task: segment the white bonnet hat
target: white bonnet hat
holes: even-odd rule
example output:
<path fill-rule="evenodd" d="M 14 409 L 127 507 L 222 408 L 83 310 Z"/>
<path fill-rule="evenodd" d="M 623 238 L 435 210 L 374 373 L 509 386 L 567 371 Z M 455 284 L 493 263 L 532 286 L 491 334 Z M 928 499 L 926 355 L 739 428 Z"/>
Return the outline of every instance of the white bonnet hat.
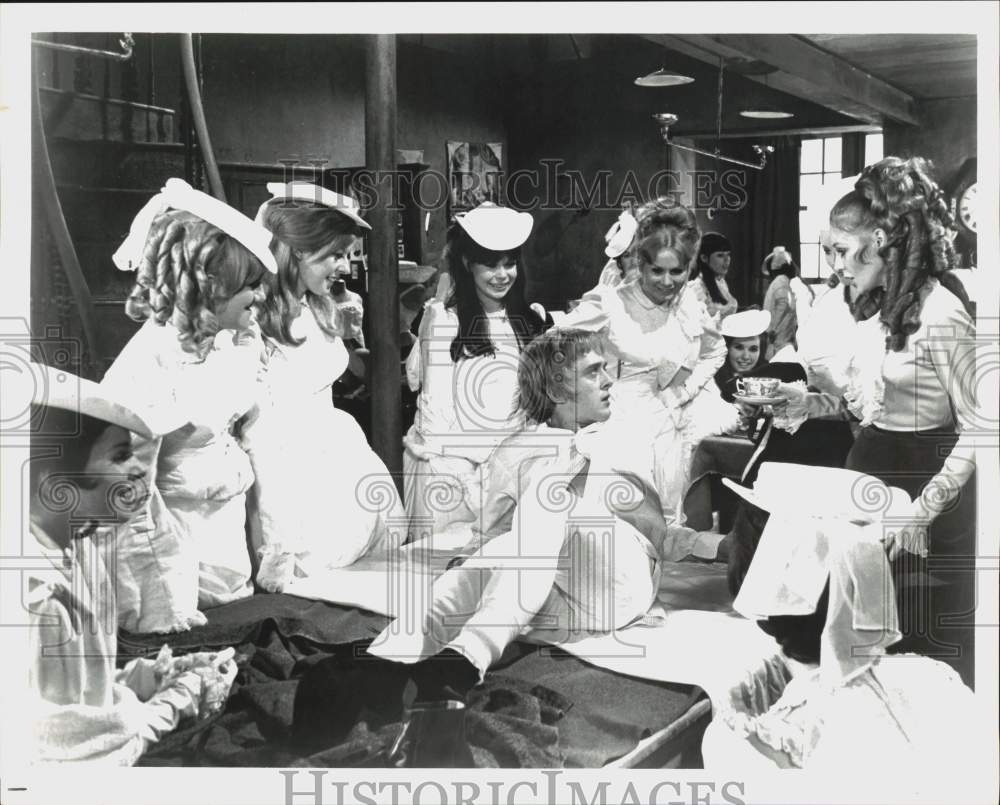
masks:
<path fill-rule="evenodd" d="M 238 241 L 257 257 L 269 272 L 277 274 L 277 264 L 270 249 L 271 233 L 236 209 L 217 199 L 193 188 L 186 182 L 177 178 L 169 178 L 159 193 L 147 202 L 134 219 L 128 236 L 111 258 L 121 271 L 131 271 L 137 268 L 141 260 L 153 221 L 158 215 L 167 210 L 174 209 L 186 211 L 213 225 Z"/>
<path fill-rule="evenodd" d="M 175 428 L 178 423 L 162 421 L 151 411 L 139 414 L 139 407 L 131 407 L 120 395 L 118 391 L 112 391 L 109 387 L 77 376 L 66 370 L 32 362 L 30 366 L 33 404 L 62 409 L 82 414 L 120 426 L 146 438 L 150 438 Z"/>
<path fill-rule="evenodd" d="M 748 338 L 759 335 L 767 331 L 771 322 L 771 316 L 768 311 L 756 310 L 748 310 L 743 312 L 731 314 L 722 320 L 720 330 L 722 335 L 733 338 Z"/>
<path fill-rule="evenodd" d="M 363 229 L 371 230 L 371 226 L 360 216 L 361 210 L 357 201 L 349 196 L 340 194 L 328 189 L 314 184 L 302 182 L 270 182 L 265 186 L 272 197 L 260 206 L 254 221 L 262 226 L 265 208 L 275 199 L 296 200 L 309 202 L 335 209 L 345 215 Z"/>
<path fill-rule="evenodd" d="M 638 222 L 629 210 L 624 210 L 616 221 L 605 235 L 606 246 L 605 253 L 609 258 L 617 258 L 626 252 L 631 245 L 638 228 Z"/>
<path fill-rule="evenodd" d="M 533 226 L 533 218 L 529 213 L 516 211 L 506 207 L 501 207 L 489 202 L 485 202 L 468 212 L 456 216 L 456 222 L 476 243 L 488 250 L 499 252 L 507 251 L 520 247 L 527 239 Z"/>

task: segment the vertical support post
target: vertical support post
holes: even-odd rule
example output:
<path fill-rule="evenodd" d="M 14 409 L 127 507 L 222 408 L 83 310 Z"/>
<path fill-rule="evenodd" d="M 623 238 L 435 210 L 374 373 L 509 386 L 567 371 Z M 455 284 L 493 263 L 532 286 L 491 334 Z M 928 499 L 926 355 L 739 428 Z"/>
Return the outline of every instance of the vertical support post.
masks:
<path fill-rule="evenodd" d="M 367 214 L 372 230 L 369 236 L 369 314 L 372 322 L 372 435 L 374 449 L 396 479 L 397 488 L 401 486 L 402 456 L 402 403 L 399 337 L 398 262 L 396 247 L 398 200 L 395 196 L 397 184 L 392 175 L 396 168 L 396 40 L 393 34 L 379 34 L 366 37 L 366 104 L 365 123 L 366 167 L 375 174 L 376 204 Z"/>

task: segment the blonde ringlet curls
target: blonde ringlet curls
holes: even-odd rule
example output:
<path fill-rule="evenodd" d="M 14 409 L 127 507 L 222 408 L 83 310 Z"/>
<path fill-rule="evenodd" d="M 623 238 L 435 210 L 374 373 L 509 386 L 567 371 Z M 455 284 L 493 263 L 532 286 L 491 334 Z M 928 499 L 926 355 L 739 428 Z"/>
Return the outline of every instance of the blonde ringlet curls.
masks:
<path fill-rule="evenodd" d="M 169 322 L 178 330 L 178 337 L 185 351 L 204 356 L 219 328 L 215 312 L 216 306 L 226 301 L 241 289 L 261 278 L 265 271 L 261 262 L 240 243 L 215 226 L 188 212 L 169 210 L 158 215 L 151 225 L 137 273 L 135 286 L 126 301 L 126 314 L 135 321 L 153 320 L 161 326 Z"/>

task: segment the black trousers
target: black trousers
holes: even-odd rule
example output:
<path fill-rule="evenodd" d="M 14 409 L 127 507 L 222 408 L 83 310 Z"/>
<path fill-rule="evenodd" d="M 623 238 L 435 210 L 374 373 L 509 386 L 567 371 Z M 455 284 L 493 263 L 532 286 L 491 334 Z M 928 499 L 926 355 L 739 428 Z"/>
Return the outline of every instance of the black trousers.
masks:
<path fill-rule="evenodd" d="M 973 475 L 949 508 L 937 516 L 930 530 L 927 560 L 902 552 L 893 565 L 900 625 L 904 638 L 892 651 L 917 653 L 948 662 L 970 686 L 974 682 L 975 586 L 975 479 Z M 951 428 L 917 432 L 893 432 L 870 426 L 861 430 L 847 458 L 847 468 L 874 476 L 886 483 L 901 488 L 915 500 L 933 476 L 939 472 L 959 437 Z"/>

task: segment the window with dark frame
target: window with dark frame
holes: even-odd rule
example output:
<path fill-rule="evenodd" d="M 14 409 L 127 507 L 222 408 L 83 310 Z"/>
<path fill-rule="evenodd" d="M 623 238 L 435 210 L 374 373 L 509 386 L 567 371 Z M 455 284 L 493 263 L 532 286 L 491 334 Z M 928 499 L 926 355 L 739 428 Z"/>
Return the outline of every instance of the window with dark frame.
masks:
<path fill-rule="evenodd" d="M 819 208 L 828 204 L 829 200 L 822 190 L 824 185 L 837 181 L 845 175 L 854 175 L 860 169 L 853 165 L 848 165 L 849 160 L 844 136 L 803 139 L 801 143 L 800 160 L 800 242 L 799 246 L 801 277 L 806 283 L 819 283 L 825 281 L 831 273 L 823 257 L 819 242 L 821 216 L 825 216 L 829 210 Z M 863 134 L 863 157 L 860 165 L 870 165 L 883 157 L 883 135 L 879 133 Z"/>

